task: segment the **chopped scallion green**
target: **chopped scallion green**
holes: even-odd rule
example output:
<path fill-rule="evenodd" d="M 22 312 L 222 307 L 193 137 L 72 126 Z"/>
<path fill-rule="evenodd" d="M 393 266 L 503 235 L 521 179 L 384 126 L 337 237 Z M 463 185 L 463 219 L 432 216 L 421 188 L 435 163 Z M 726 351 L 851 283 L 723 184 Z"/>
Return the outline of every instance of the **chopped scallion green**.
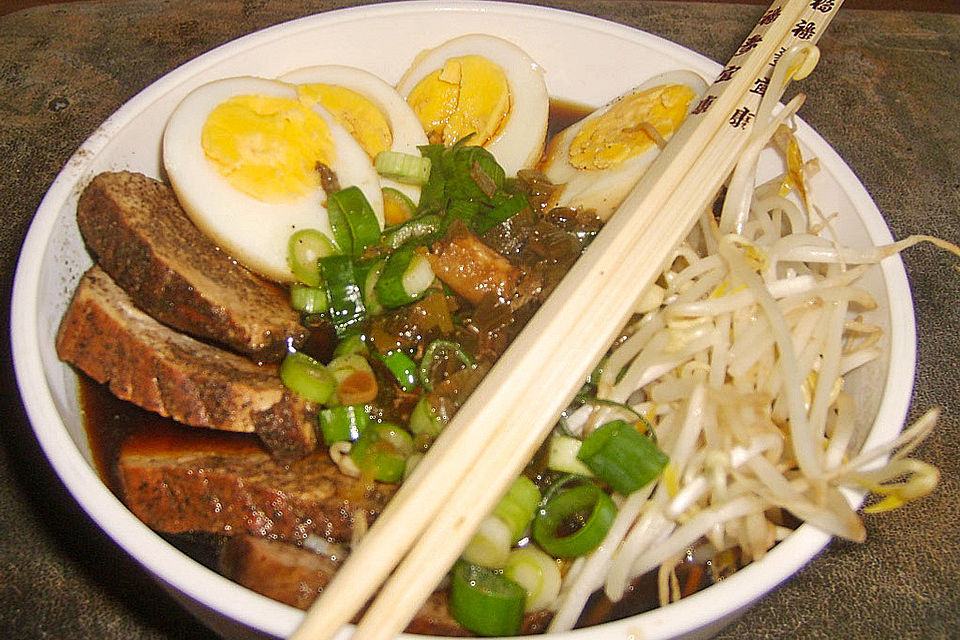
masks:
<path fill-rule="evenodd" d="M 337 200 L 328 196 L 326 207 L 328 220 L 330 224 L 334 240 L 341 253 L 350 256 L 354 255 L 352 233 L 345 213 L 340 206 Z"/>
<path fill-rule="evenodd" d="M 547 467 L 555 471 L 580 474 L 589 477 L 595 474 L 577 457 L 583 442 L 578 438 L 558 433 L 554 433 L 550 438 Z"/>
<path fill-rule="evenodd" d="M 388 150 L 378 152 L 374 160 L 375 167 L 379 175 L 390 178 L 403 183 L 418 185 L 423 185 L 428 182 L 431 170 L 431 158 Z"/>
<path fill-rule="evenodd" d="M 403 224 L 413 218 L 416 213 L 416 205 L 409 197 L 400 190 L 390 187 L 382 187 L 381 191 L 384 205 L 384 213 L 385 225 L 392 226 Z"/>
<path fill-rule="evenodd" d="M 529 613 L 546 609 L 555 601 L 559 594 L 562 581 L 561 573 L 556 560 L 533 545 L 511 550 L 504 571 L 504 575 L 524 588 L 527 593 L 525 611 Z"/>
<path fill-rule="evenodd" d="M 618 511 L 611 498 L 594 483 L 589 482 L 555 492 L 538 511 L 533 527 L 533 537 L 542 548 L 555 557 L 568 558 L 584 555 L 595 549 L 603 541 Z"/>
<path fill-rule="evenodd" d="M 382 271 L 374 286 L 374 290 L 380 303 L 387 308 L 393 308 L 413 302 L 423 296 L 433 281 L 434 275 L 425 256 L 418 252 L 416 247 L 406 245 L 394 251 L 386 261 Z"/>
<path fill-rule="evenodd" d="M 332 373 L 320 362 L 301 352 L 292 352 L 285 357 L 280 366 L 279 373 L 281 380 L 286 387 L 314 403 L 323 404 L 329 401 L 336 388 L 336 381 Z"/>
<path fill-rule="evenodd" d="M 535 516 L 541 497 L 539 490 L 532 480 L 524 476 L 518 476 L 493 510 L 493 515 L 500 519 L 508 525 L 511 536 L 511 543 L 516 543 L 521 539 Z"/>
<path fill-rule="evenodd" d="M 319 287 L 321 283 L 318 265 L 318 259 L 336 253 L 336 248 L 327 236 L 315 229 L 302 229 L 292 234 L 289 239 L 287 261 L 292 272 L 299 282 L 310 287 Z"/>
<path fill-rule="evenodd" d="M 413 453 L 413 440 L 409 433 L 397 426 L 390 423 L 371 424 L 352 445 L 350 453 L 350 457 L 361 470 L 380 482 L 395 483 L 401 481 L 404 475 L 407 457 Z"/>
<path fill-rule="evenodd" d="M 385 263 L 385 259 L 380 259 L 370 264 L 365 266 L 365 272 L 362 277 L 362 295 L 367 312 L 371 315 L 378 315 L 383 313 L 385 308 L 380 302 L 375 289 L 376 283 L 382 272 Z"/>
<path fill-rule="evenodd" d="M 385 365 L 391 372 L 401 387 L 404 391 L 411 391 L 417 387 L 419 383 L 416 364 L 407 354 L 400 350 L 394 350 L 382 355 L 381 359 Z"/>
<path fill-rule="evenodd" d="M 391 249 L 396 249 L 408 243 L 426 244 L 439 237 L 443 230 L 443 220 L 438 214 L 426 214 L 409 220 L 401 225 L 390 230 L 384 234 L 384 244 Z"/>
<path fill-rule="evenodd" d="M 525 605 L 526 593 L 525 589 L 501 574 L 492 570 L 463 562 L 457 562 L 453 568 L 450 602 L 450 610 L 456 620 L 467 629 L 481 635 L 490 636 L 508 636 L 520 634 Z"/>
<path fill-rule="evenodd" d="M 361 189 L 356 186 L 351 186 L 329 195 L 327 200 L 328 214 L 334 209 L 338 210 L 346 222 L 348 231 L 350 236 L 349 249 L 341 247 L 344 252 L 358 258 L 368 246 L 373 245 L 379 242 L 381 229 L 379 222 L 369 202 Z M 330 216 L 331 224 L 334 216 Z M 338 244 L 341 237 L 337 236 Z M 345 234 L 341 231 L 341 236 Z"/>
<path fill-rule="evenodd" d="M 365 357 L 370 354 L 370 350 L 367 344 L 365 336 L 357 333 L 353 333 L 348 335 L 338 342 L 333 353 L 334 358 L 354 354 L 358 354 Z"/>
<path fill-rule="evenodd" d="M 669 460 L 668 456 L 661 451 L 653 441 L 639 433 L 633 426 L 622 420 L 614 420 L 599 427 L 585 438 L 577 457 L 602 480 L 611 486 L 617 492 L 626 495 L 641 488 L 661 474 Z"/>
<path fill-rule="evenodd" d="M 402 277 L 402 284 L 404 292 L 412 299 L 416 300 L 422 297 L 433 283 L 436 278 L 426 254 L 421 252 L 415 252 L 411 259 L 409 264 Z"/>
<path fill-rule="evenodd" d="M 511 544 L 511 533 L 509 525 L 497 516 L 487 516 L 481 523 L 462 553 L 462 558 L 472 564 L 495 569 L 500 569 L 504 567 L 509 556 Z"/>
<path fill-rule="evenodd" d="M 409 428 L 416 435 L 437 436 L 445 424 L 443 422 L 434 409 L 427 395 L 424 395 L 420 397 L 411 414 L 409 422 Z"/>
<path fill-rule="evenodd" d="M 327 300 L 325 288 L 312 287 L 295 283 L 290 285 L 290 305 L 296 310 L 308 314 L 322 313 L 327 311 Z"/>
<path fill-rule="evenodd" d="M 342 405 L 320 411 L 319 422 L 325 444 L 329 446 L 336 442 L 351 441 L 356 441 L 360 436 L 370 425 L 371 421 L 364 405 Z"/>
<path fill-rule="evenodd" d="M 338 336 L 346 335 L 351 332 L 352 328 L 366 317 L 366 311 L 357 281 L 352 260 L 346 255 L 331 255 L 319 259 L 320 271 L 326 289 L 328 310 L 333 324 Z"/>

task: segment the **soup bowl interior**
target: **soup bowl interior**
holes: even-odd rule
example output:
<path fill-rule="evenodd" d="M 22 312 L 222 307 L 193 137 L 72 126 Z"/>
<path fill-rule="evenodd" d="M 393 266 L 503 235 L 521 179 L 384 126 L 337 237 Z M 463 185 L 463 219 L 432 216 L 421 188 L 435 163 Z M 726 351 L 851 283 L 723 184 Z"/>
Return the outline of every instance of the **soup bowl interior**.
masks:
<path fill-rule="evenodd" d="M 92 264 L 75 223 L 76 202 L 83 187 L 98 171 L 128 169 L 163 179 L 160 145 L 165 119 L 188 91 L 209 80 L 236 75 L 277 76 L 301 66 L 332 63 L 354 65 L 395 83 L 418 51 L 463 33 L 490 32 L 520 44 L 543 68 L 551 97 L 596 107 L 657 73 L 678 68 L 691 69 L 710 79 L 720 66 L 680 46 L 624 26 L 576 14 L 530 6 L 484 2 L 401 2 L 335 11 L 287 23 L 241 38 L 187 63 L 138 94 L 98 128 L 68 162 L 42 201 L 25 242 L 16 274 L 12 313 L 13 350 L 18 383 L 35 433 L 51 463 L 77 501 L 111 537 L 212 628 L 229 637 L 283 637 L 292 633 L 303 613 L 242 588 L 188 558 L 137 520 L 97 477 L 78 402 L 76 373 L 56 357 L 54 346 L 57 327 L 81 274 Z M 826 545 L 829 536 L 805 524 L 763 558 L 726 580 L 680 602 L 621 621 L 556 636 L 594 638 L 638 632 L 648 639 L 709 637 L 743 611 L 745 607 L 797 571 Z M 901 429 L 912 389 L 915 346 L 912 303 L 902 264 L 896 257 L 871 270 L 862 283 L 879 302 L 871 319 L 885 328 L 885 357 L 856 372 L 847 383 L 858 401 L 863 436 L 873 443 L 889 440 Z M 818 156 L 823 170 L 814 178 L 813 191 L 823 212 L 836 212 L 835 232 L 847 245 L 868 246 L 891 241 L 885 222 L 862 185 L 838 155 L 808 126 L 798 121 L 798 137 L 807 156 Z M 770 174 L 780 170 L 772 155 L 763 167 Z"/>

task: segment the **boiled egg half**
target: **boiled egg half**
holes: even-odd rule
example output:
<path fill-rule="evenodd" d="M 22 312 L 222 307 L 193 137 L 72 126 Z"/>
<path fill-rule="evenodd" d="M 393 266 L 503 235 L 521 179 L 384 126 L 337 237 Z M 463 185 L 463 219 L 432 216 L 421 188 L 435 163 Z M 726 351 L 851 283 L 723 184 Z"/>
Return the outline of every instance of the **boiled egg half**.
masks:
<path fill-rule="evenodd" d="M 559 133 L 551 140 L 539 168 L 551 182 L 561 186 L 550 205 L 594 210 L 605 221 L 619 206 L 659 152 L 662 145 L 671 137 L 706 90 L 707 84 L 698 74 L 681 70 L 658 75 L 608 103 Z"/>
<path fill-rule="evenodd" d="M 481 34 L 468 34 L 450 40 L 432 49 L 420 53 L 398 83 L 396 88 L 406 99 L 419 119 L 431 143 L 449 146 L 470 135 L 467 144 L 480 145 L 489 150 L 510 177 L 520 169 L 533 167 L 542 153 L 546 136 L 549 102 L 543 70 L 518 46 L 502 38 Z"/>
<path fill-rule="evenodd" d="M 318 164 L 331 169 L 341 187 L 358 185 L 368 200 L 383 227 L 383 203 L 378 177 L 366 152 L 334 117 L 320 106 L 306 107 L 299 101 L 295 87 L 278 81 L 252 77 L 235 77 L 210 82 L 190 92 L 175 109 L 165 128 L 162 147 L 164 167 L 182 206 L 194 223 L 235 259 L 256 272 L 276 281 L 288 282 L 294 279 L 287 262 L 288 238 L 300 229 L 317 229 L 333 238 L 325 206 L 326 197 Z"/>
<path fill-rule="evenodd" d="M 298 69 L 281 76 L 280 80 L 294 84 L 301 101 L 308 106 L 319 104 L 334 116 L 338 123 L 345 127 L 373 161 L 379 152 L 388 150 L 420 156 L 419 146 L 428 144 L 427 137 L 417 117 L 395 88 L 374 74 L 358 68 L 340 65 L 321 65 Z M 381 185 L 401 191 L 416 204 L 419 200 L 420 186 L 381 177 Z"/>

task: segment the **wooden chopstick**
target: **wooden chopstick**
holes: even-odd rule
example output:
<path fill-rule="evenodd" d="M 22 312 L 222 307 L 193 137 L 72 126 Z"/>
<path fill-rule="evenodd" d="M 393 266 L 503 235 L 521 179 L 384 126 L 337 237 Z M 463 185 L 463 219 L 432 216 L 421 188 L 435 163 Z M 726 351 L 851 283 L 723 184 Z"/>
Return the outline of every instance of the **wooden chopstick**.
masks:
<path fill-rule="evenodd" d="M 810 0 L 788 0 L 775 3 L 765 15 L 778 14 L 778 19 L 760 22 L 728 66 L 738 66 L 741 72 L 713 87 L 709 108 L 689 118 L 619 212 L 611 220 L 439 438 L 308 613 L 292 640 L 328 639 L 359 610 L 391 571 L 395 571 L 359 625 L 354 638 L 389 638 L 403 628 L 455 560 L 477 526 L 546 436 L 558 415 L 624 323 L 644 285 L 653 278 L 667 252 L 683 238 L 701 208 L 681 209 L 671 221 L 657 217 L 708 144 L 716 144 L 717 133 L 800 19 Z M 700 188 L 707 200 L 716 190 Z M 582 341 L 570 350 L 569 336 Z M 645 256 L 634 249 L 651 244 Z M 718 187 L 722 176 L 709 183 Z M 418 536 L 419 543 L 406 554 Z"/>

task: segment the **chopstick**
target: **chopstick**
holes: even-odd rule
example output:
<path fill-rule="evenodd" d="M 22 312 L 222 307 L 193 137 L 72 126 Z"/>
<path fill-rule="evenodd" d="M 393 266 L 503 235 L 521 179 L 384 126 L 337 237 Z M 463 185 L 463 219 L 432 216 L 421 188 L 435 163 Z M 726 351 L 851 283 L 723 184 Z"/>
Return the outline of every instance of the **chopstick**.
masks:
<path fill-rule="evenodd" d="M 727 66 L 738 71 L 713 85 L 704 106 L 689 118 L 632 193 L 443 432 L 311 608 L 291 640 L 319 640 L 329 638 L 358 612 L 389 574 L 393 573 L 359 624 L 354 639 L 391 638 L 406 625 L 460 553 L 479 524 L 540 445 L 561 412 L 622 327 L 642 290 L 655 276 L 668 252 L 682 239 L 727 174 L 745 137 L 744 130 L 726 125 L 757 78 L 763 77 L 772 57 L 796 39 L 801 19 L 812 12 L 810 0 L 780 0 L 771 6 Z M 571 335 L 581 341 L 570 350 Z"/>

